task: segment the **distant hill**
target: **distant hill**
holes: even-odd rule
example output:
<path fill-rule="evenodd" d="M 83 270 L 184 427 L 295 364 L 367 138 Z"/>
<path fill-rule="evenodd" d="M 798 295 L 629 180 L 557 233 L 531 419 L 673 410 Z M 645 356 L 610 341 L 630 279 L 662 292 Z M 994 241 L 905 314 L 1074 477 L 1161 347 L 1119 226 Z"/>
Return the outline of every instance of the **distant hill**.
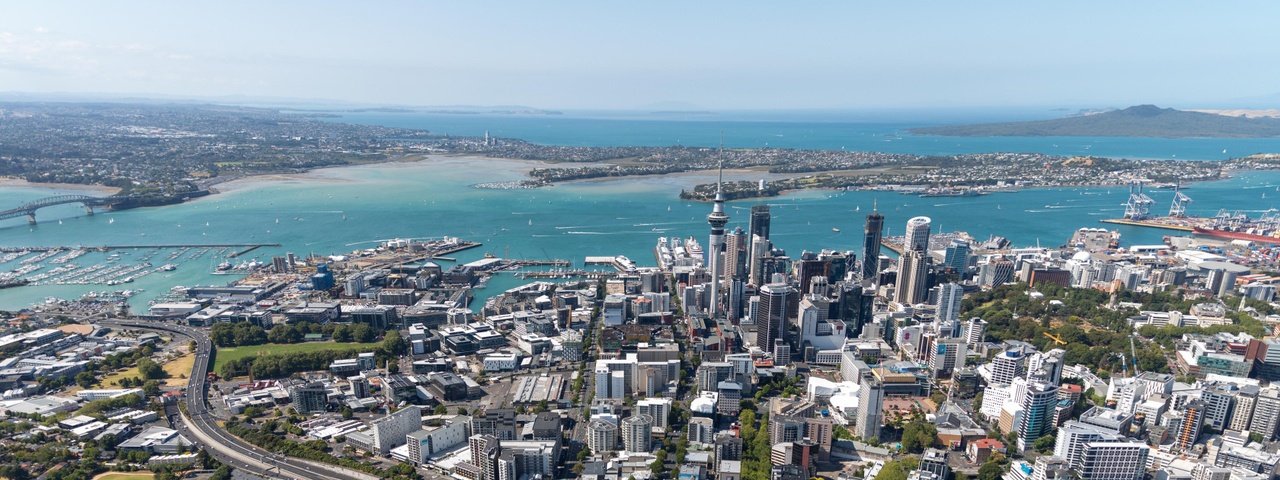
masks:
<path fill-rule="evenodd" d="M 1180 138 L 1253 138 L 1280 137 L 1280 118 L 1248 118 L 1162 108 L 1151 105 L 1140 105 L 1118 110 L 1052 120 L 926 127 L 909 129 L 913 134 L 969 137 L 990 136 L 1102 136 Z"/>

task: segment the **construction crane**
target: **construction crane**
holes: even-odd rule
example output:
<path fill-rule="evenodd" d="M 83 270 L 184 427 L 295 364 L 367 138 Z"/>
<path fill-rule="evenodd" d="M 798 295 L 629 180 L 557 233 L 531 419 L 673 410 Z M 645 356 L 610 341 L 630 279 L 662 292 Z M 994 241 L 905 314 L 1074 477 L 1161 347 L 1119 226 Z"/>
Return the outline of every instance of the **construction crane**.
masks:
<path fill-rule="evenodd" d="M 1150 207 L 1155 203 L 1153 199 L 1146 195 L 1142 190 L 1142 182 L 1130 183 L 1130 193 L 1128 201 L 1124 204 L 1126 208 L 1124 218 L 1128 220 L 1143 220 L 1148 217 Z"/>
<path fill-rule="evenodd" d="M 1051 339 L 1059 345 L 1065 345 L 1069 342 L 1064 341 L 1059 337 L 1052 334 L 1048 332 L 1044 332 L 1045 336 Z"/>
<path fill-rule="evenodd" d="M 1169 217 L 1180 218 L 1186 218 L 1187 204 L 1193 203 L 1193 200 L 1185 194 L 1180 191 L 1180 179 L 1175 185 L 1174 198 L 1169 213 Z"/>
<path fill-rule="evenodd" d="M 1133 334 L 1129 335 L 1129 339 L 1131 346 L 1132 359 L 1133 363 L 1134 377 L 1138 376 L 1138 372 L 1137 359 L 1136 349 L 1134 341 Z"/>

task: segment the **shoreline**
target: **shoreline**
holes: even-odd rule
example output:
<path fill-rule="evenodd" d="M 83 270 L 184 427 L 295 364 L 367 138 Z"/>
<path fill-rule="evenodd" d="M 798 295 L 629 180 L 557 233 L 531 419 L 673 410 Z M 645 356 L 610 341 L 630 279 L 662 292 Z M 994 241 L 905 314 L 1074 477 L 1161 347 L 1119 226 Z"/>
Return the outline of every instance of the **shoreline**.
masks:
<path fill-rule="evenodd" d="M 107 194 L 104 196 L 110 196 L 120 192 L 122 188 L 93 184 L 50 183 L 42 182 L 30 182 L 24 179 L 9 177 L 0 177 L 0 187 L 27 188 L 38 189 L 61 190 L 77 190 Z"/>
<path fill-rule="evenodd" d="M 512 182 L 538 180 L 529 176 L 529 171 L 539 167 L 570 166 L 586 167 L 616 165 L 609 162 L 584 162 L 580 163 L 508 158 L 460 153 L 404 154 L 381 161 L 321 167 L 297 172 L 270 172 L 218 177 L 201 182 L 200 186 L 210 192 L 209 197 L 222 193 L 280 182 L 344 183 L 354 181 L 329 173 L 335 170 L 356 168 L 365 169 L 411 168 L 428 164 L 464 160 L 501 162 L 517 165 L 523 177 Z M 604 184 L 615 181 L 649 181 L 703 176 L 715 178 L 716 168 L 673 172 L 583 178 L 552 182 L 534 188 L 553 187 L 559 184 Z M 112 195 L 119 192 L 120 188 L 97 185 L 31 182 L 13 177 L 0 177 L 0 187 L 10 187 L 57 190 L 79 190 Z M 726 169 L 726 181 L 757 181 L 762 179 L 767 182 L 798 178 L 794 175 L 742 168 Z M 782 197 L 794 193 L 812 190 L 845 191 L 842 187 L 815 186 L 803 188 L 790 188 L 779 191 L 777 195 L 754 195 L 733 199 L 742 200 Z M 1126 185 L 1101 184 L 1032 185 L 1016 186 L 1020 189 L 1087 188 L 1122 188 Z M 1224 168 L 1221 178 L 1210 180 L 1184 180 L 1187 185 L 1204 182 L 1230 179 L 1233 172 L 1274 170 L 1262 168 Z M 685 201 L 708 203 L 712 201 L 698 198 L 680 198 Z M 694 189 L 703 184 L 670 182 Z M 877 189 L 864 187 L 852 189 L 856 191 L 873 191 Z M 197 198 L 180 203 L 196 202 Z M 893 190 L 884 190 L 890 193 L 901 193 Z M 805 172 L 811 175 L 824 172 Z"/>

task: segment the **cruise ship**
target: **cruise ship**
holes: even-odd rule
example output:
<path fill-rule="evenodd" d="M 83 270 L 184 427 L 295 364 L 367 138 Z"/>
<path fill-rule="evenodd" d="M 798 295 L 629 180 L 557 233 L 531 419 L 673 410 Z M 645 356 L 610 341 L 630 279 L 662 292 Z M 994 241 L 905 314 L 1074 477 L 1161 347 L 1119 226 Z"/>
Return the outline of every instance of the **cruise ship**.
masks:
<path fill-rule="evenodd" d="M 683 239 L 675 237 L 660 237 L 654 249 L 655 259 L 659 268 L 664 271 L 669 271 L 678 266 L 702 266 L 704 259 L 704 250 L 694 237 L 690 237 Z"/>

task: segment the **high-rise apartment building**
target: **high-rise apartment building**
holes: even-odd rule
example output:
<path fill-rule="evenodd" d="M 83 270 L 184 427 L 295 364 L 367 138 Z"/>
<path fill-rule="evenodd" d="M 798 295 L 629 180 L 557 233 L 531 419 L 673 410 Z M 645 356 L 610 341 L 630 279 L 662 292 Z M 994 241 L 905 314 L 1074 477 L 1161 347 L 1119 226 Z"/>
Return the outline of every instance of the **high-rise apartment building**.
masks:
<path fill-rule="evenodd" d="M 907 223 L 903 248 L 904 252 L 909 251 L 914 251 L 923 253 L 927 253 L 929 245 L 929 240 L 931 224 L 930 217 L 918 216 L 910 219 Z"/>
<path fill-rule="evenodd" d="M 650 441 L 654 420 L 650 415 L 638 414 L 627 418 L 622 421 L 622 431 L 624 447 L 625 451 L 636 453 L 647 453 L 650 449 Z"/>
<path fill-rule="evenodd" d="M 895 301 L 902 304 L 913 305 L 921 303 L 926 299 L 930 257 L 923 251 L 908 250 L 899 257 L 899 267 L 895 292 Z"/>
<path fill-rule="evenodd" d="M 859 405 L 855 425 L 855 435 L 862 437 L 865 442 L 873 439 L 879 439 L 883 416 L 883 403 L 884 387 L 881 379 L 871 371 L 863 372 L 860 382 L 859 399 Z"/>
<path fill-rule="evenodd" d="M 1021 403 L 1022 411 L 1022 416 L 1018 431 L 1018 450 L 1027 450 L 1039 437 L 1053 433 L 1053 419 L 1056 405 L 1058 401 L 1058 386 L 1037 382 L 1029 384 Z"/>

